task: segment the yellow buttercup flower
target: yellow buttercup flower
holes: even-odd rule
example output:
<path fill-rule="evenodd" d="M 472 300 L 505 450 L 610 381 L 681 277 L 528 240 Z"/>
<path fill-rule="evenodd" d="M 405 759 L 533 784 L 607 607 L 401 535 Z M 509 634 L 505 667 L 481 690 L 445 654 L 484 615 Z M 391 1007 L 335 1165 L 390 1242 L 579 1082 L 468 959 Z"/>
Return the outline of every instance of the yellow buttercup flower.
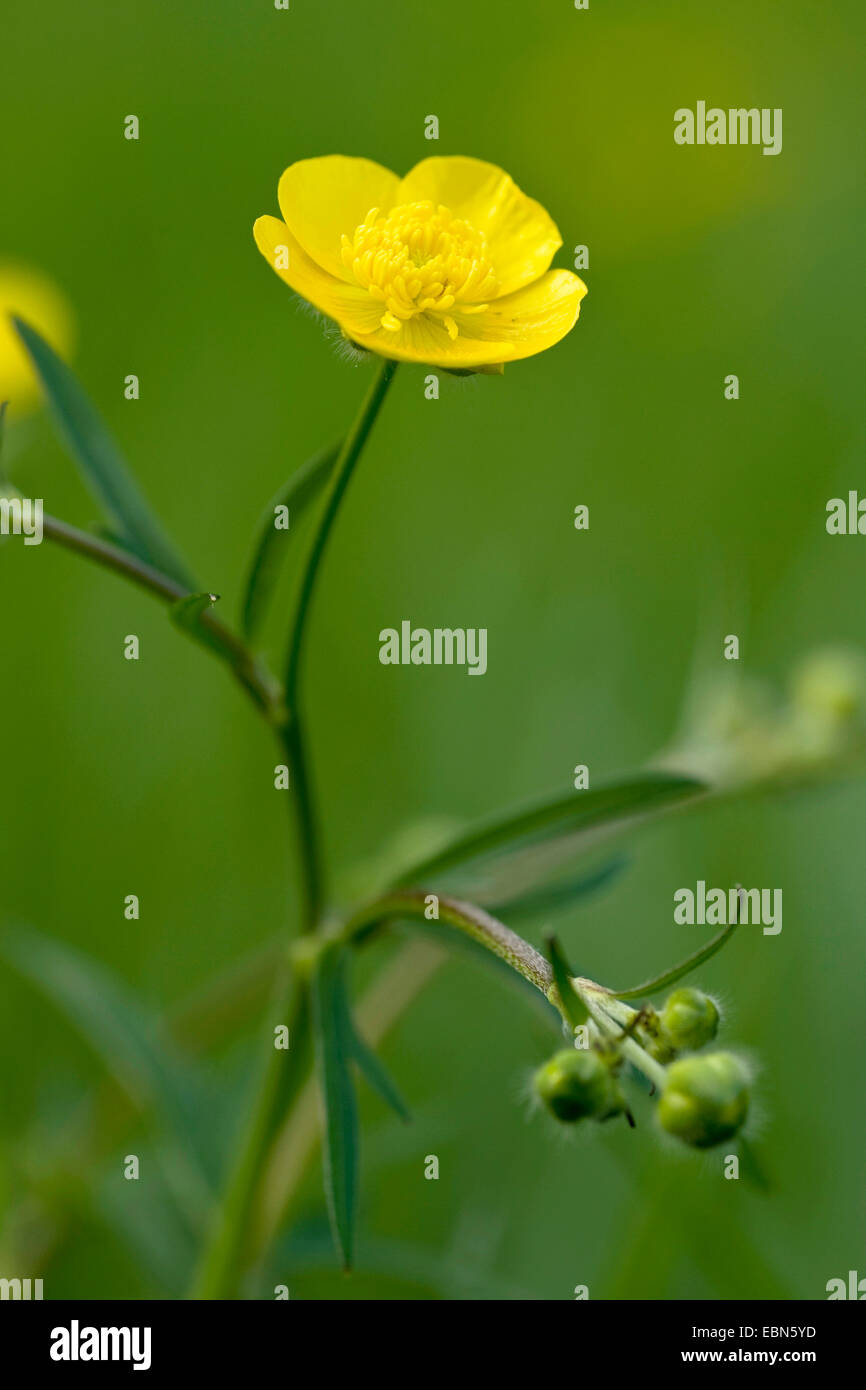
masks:
<path fill-rule="evenodd" d="M 13 315 L 31 324 L 62 357 L 68 357 L 72 344 L 72 314 L 66 301 L 52 281 L 35 269 L 14 263 L 0 262 L 0 401 L 8 401 L 10 417 L 20 416 L 33 409 L 38 402 L 40 391 L 30 360 L 11 321 Z"/>
<path fill-rule="evenodd" d="M 256 244 L 274 269 L 295 292 L 338 323 L 345 336 L 362 347 L 387 358 L 455 369 L 483 370 L 535 354 L 557 343 L 573 328 L 586 287 L 572 271 L 548 268 L 562 241 L 557 227 L 539 203 L 527 197 L 506 173 L 494 165 L 468 157 L 431 157 L 420 162 L 403 178 L 367 159 L 335 155 L 298 161 L 287 168 L 279 181 L 278 199 L 283 219 L 261 216 L 254 225 Z"/>

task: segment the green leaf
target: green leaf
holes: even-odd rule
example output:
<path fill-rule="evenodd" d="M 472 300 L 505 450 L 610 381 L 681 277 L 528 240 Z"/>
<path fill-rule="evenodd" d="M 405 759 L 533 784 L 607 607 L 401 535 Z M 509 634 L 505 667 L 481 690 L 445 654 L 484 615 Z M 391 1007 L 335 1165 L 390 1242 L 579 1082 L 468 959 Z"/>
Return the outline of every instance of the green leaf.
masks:
<path fill-rule="evenodd" d="M 218 599 L 218 595 L 207 593 L 194 593 L 174 602 L 169 609 L 169 617 L 174 625 L 205 647 L 224 658 L 226 654 L 224 645 L 214 633 L 201 622 L 202 615 L 209 610 Z"/>
<path fill-rule="evenodd" d="M 482 907 L 501 906 L 530 892 L 562 871 L 562 867 L 604 839 L 659 814 L 700 798 L 707 793 L 706 785 L 692 778 L 650 771 L 541 803 L 504 818 L 493 820 L 459 838 L 403 876 L 400 883 L 418 885 L 469 899 Z"/>
<path fill-rule="evenodd" d="M 90 1176 L 93 1189 L 91 1199 L 96 1210 L 116 1237 L 125 1244 L 139 1272 L 157 1283 L 160 1297 L 182 1301 L 195 1261 L 198 1241 L 194 1232 L 179 1219 L 174 1201 L 174 1194 L 164 1175 L 165 1156 L 142 1145 L 138 1138 L 135 1146 L 148 1181 L 136 1184 L 135 1200 L 129 1200 L 128 1183 L 118 1183 L 116 1159 Z"/>
<path fill-rule="evenodd" d="M 191 1068 L 160 1038 L 158 1026 L 148 1015 L 134 994 L 98 963 L 56 939 L 29 928 L 13 928 L 0 935 L 0 955 L 58 1007 L 86 1039 L 134 1106 L 142 1112 L 154 1107 L 176 1142 L 185 1168 L 184 1179 L 187 1190 L 203 1208 L 208 1200 L 204 1176 L 209 1159 L 201 1131 L 196 1078 Z M 193 1154 L 198 1162 L 189 1163 Z"/>
<path fill-rule="evenodd" d="M 585 1023 L 589 1017 L 588 1010 L 572 984 L 572 973 L 555 935 L 550 935 L 547 939 L 548 955 L 553 971 L 555 981 L 565 1016 L 572 1030 Z"/>
<path fill-rule="evenodd" d="M 238 678 L 268 718 L 272 717 L 273 708 L 280 695 L 264 668 L 227 628 L 220 624 L 206 623 L 203 619 L 220 596 L 204 592 L 186 595 L 169 606 L 169 618 L 177 628 L 220 659 L 228 663 Z"/>
<path fill-rule="evenodd" d="M 111 524 L 134 554 L 186 588 L 194 589 L 198 587 L 162 530 L 134 480 L 108 431 L 71 371 L 32 327 L 14 316 L 13 322 L 42 384 L 60 437 L 77 463 L 90 490 L 102 506 Z"/>
<path fill-rule="evenodd" d="M 298 468 L 271 500 L 260 518 L 243 601 L 241 623 L 244 636 L 249 640 L 259 631 L 289 543 L 290 530 L 277 530 L 274 524 L 276 507 L 288 507 L 291 521 L 295 522 L 326 482 L 339 455 L 343 442 L 338 442 L 319 451 Z"/>
<path fill-rule="evenodd" d="M 763 1161 L 763 1157 L 755 1147 L 744 1136 L 740 1135 L 738 1141 L 738 1145 L 740 1152 L 740 1165 L 743 1176 L 750 1186 L 763 1195 L 767 1195 L 773 1191 L 775 1185 Z"/>
<path fill-rule="evenodd" d="M 317 1065 L 325 1112 L 324 1172 L 326 1197 L 336 1246 L 344 1268 L 349 1269 L 353 1261 L 357 1189 L 359 1140 L 357 1105 L 351 1067 L 353 1055 L 352 1040 L 346 1025 L 348 1010 L 345 994 L 343 949 L 333 945 L 323 951 L 317 963 L 312 982 L 313 1021 Z"/>
<path fill-rule="evenodd" d="M 629 862 L 626 855 L 618 855 L 591 871 L 569 877 L 548 885 L 543 885 L 525 894 L 494 905 L 489 909 L 495 916 L 508 918 L 509 925 L 514 926 L 515 922 L 536 919 L 565 910 L 583 898 L 601 890 L 617 879 Z"/>
<path fill-rule="evenodd" d="M 622 991 L 608 991 L 619 999 L 637 999 L 648 996 L 672 985 L 707 961 L 721 949 L 736 930 L 738 923 L 734 922 L 728 925 L 708 943 L 676 966 L 658 976 L 639 985 Z"/>
<path fill-rule="evenodd" d="M 380 1097 L 407 1124 L 412 1118 L 399 1090 L 381 1060 L 357 1031 L 346 999 L 346 1013 L 345 1026 L 352 1056 L 369 1085 Z"/>

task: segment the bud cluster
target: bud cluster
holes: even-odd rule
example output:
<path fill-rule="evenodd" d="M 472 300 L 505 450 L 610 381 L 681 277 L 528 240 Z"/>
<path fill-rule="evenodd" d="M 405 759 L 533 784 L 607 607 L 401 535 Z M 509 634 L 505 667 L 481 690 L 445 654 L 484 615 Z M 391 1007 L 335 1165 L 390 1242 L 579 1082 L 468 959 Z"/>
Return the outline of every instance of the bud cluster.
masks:
<path fill-rule="evenodd" d="M 626 1062 L 649 1078 L 658 1097 L 657 1118 L 661 1129 L 692 1147 L 702 1149 L 729 1140 L 741 1129 L 749 1110 L 750 1076 L 745 1064 L 730 1052 L 697 1052 L 714 1041 L 719 1025 L 719 1008 L 709 996 L 692 988 L 679 988 L 669 995 L 658 1013 L 647 1005 L 637 1012 L 589 981 L 575 980 L 574 985 L 586 1003 L 591 1020 L 586 1030 L 588 1047 L 559 1051 L 535 1073 L 533 1090 L 555 1119 L 568 1124 L 589 1118 L 601 1121 L 623 1113 L 630 1116 L 619 1078 Z"/>

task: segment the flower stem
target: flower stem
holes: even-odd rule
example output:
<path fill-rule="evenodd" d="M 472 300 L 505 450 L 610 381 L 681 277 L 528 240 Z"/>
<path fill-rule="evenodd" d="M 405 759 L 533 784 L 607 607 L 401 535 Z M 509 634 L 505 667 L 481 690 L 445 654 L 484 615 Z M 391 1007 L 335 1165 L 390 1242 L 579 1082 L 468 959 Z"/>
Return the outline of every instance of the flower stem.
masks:
<path fill-rule="evenodd" d="M 597 1026 L 609 1038 L 620 1046 L 624 1057 L 660 1091 L 664 1088 L 666 1081 L 666 1071 L 663 1065 L 650 1056 L 632 1036 L 624 1036 L 625 1031 L 635 1015 L 635 1011 L 623 1003 L 608 990 L 589 980 L 578 978 L 573 981 Z"/>
<path fill-rule="evenodd" d="M 313 932 L 318 924 L 322 906 L 322 886 L 320 859 L 303 732 L 297 716 L 282 731 L 281 741 L 290 769 L 291 806 L 294 819 L 298 860 L 301 876 L 302 897 L 301 910 L 301 933 Z"/>
<path fill-rule="evenodd" d="M 296 984 L 288 1052 L 273 1047 L 273 1034 L 267 1039 L 272 1054 L 263 1069 L 250 1118 L 215 1225 L 201 1261 L 191 1296 L 200 1299 L 220 1299 L 235 1291 L 242 1271 L 251 1207 L 259 1186 L 270 1144 L 309 1067 L 311 1041 L 309 987 L 307 979 Z M 290 719 L 279 733 L 289 764 L 301 870 L 303 931 L 309 935 L 319 926 L 322 909 L 322 881 L 318 838 L 302 720 L 297 701 L 307 621 L 320 567 L 338 509 L 396 370 L 396 363 L 383 361 L 337 460 L 303 570 L 291 624 L 284 696 Z M 291 997 L 286 992 L 277 1015 L 282 1023 L 287 1020 Z"/>
<path fill-rule="evenodd" d="M 396 370 L 397 363 L 383 359 L 353 427 L 345 440 L 336 462 L 320 515 L 320 520 L 309 551 L 296 598 L 287 663 L 285 684 L 287 701 L 291 710 L 295 709 L 299 674 L 309 608 L 318 572 L 328 541 L 333 523 L 355 467 L 378 414 Z"/>

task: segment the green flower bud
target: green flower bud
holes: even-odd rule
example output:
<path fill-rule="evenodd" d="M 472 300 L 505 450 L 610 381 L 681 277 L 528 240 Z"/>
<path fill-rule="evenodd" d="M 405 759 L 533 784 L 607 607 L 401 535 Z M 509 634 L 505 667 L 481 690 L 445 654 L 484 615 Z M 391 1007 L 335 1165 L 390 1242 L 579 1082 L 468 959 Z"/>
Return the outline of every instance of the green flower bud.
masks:
<path fill-rule="evenodd" d="M 535 1073 L 534 1089 L 545 1105 L 557 1119 L 569 1123 L 591 1116 L 600 1119 L 619 1113 L 623 1105 L 619 1090 L 608 1063 L 594 1050 L 571 1049 L 558 1052 Z"/>
<path fill-rule="evenodd" d="M 664 1041 L 674 1050 L 697 1050 L 715 1038 L 719 1021 L 718 1009 L 712 999 L 700 991 L 690 988 L 682 988 L 673 992 L 666 1000 L 660 1016 L 660 1027 Z"/>
<path fill-rule="evenodd" d="M 730 1053 L 717 1052 L 711 1054 L 686 1058 L 671 1064 L 667 1071 L 667 1080 L 658 1105 L 658 1118 L 663 1129 L 686 1143 L 698 1148 L 707 1148 L 731 1138 L 745 1121 L 749 1103 L 749 1074 L 743 1063 Z"/>

